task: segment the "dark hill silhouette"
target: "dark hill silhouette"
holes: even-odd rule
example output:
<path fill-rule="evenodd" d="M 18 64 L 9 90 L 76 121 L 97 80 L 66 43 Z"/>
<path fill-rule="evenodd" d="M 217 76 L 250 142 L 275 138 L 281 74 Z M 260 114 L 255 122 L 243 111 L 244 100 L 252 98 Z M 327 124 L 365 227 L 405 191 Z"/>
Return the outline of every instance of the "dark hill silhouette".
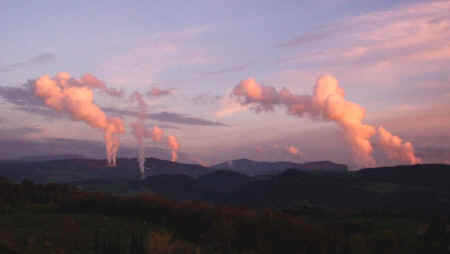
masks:
<path fill-rule="evenodd" d="M 212 168 L 221 169 L 231 170 L 239 172 L 251 176 L 273 174 L 278 174 L 283 171 L 290 168 L 295 169 L 306 171 L 323 172 L 336 172 L 341 173 L 347 171 L 347 166 L 342 164 L 338 164 L 328 161 L 322 161 L 302 163 L 296 163 L 284 161 L 273 162 L 255 161 L 250 160 L 246 159 L 239 159 L 225 162 L 212 166 Z"/>
<path fill-rule="evenodd" d="M 146 170 L 146 175 L 149 176 L 153 175 L 172 174 L 183 174 L 195 177 L 214 171 L 207 167 L 202 166 L 197 164 L 191 164 L 175 162 L 171 162 L 171 161 L 154 158 L 147 159 L 145 164 Z M 137 164 L 135 166 L 137 169 Z"/>
<path fill-rule="evenodd" d="M 208 191 L 212 191 L 222 193 L 230 193 L 238 189 L 249 182 L 251 178 L 246 175 L 231 171 L 223 170 L 219 170 L 199 177 L 196 182 L 195 187 L 202 190 Z"/>
<path fill-rule="evenodd" d="M 450 186 L 449 182 L 450 176 L 450 166 L 442 164 L 417 164 L 419 165 L 414 165 L 390 167 L 370 168 L 360 170 L 355 173 L 356 174 L 363 178 L 371 181 L 384 182 L 388 182 L 398 184 L 412 185 L 421 186 L 444 190 L 450 192 Z"/>
<path fill-rule="evenodd" d="M 105 160 L 85 159 L 72 159 L 30 162 L 18 161 L 0 161 L 0 175 L 15 181 L 21 181 L 26 178 L 38 183 L 56 182 L 73 184 L 86 190 L 103 191 L 122 193 L 145 191 L 151 191 L 176 200 L 197 200 L 215 203 L 241 205 L 255 207 L 272 207 L 281 208 L 301 206 L 305 204 L 321 207 L 335 208 L 422 209 L 441 211 L 450 211 L 450 188 L 448 184 L 450 173 L 450 165 L 430 164 L 363 169 L 355 172 L 348 172 L 345 165 L 341 165 L 330 162 L 320 162 L 301 164 L 285 162 L 258 162 L 247 160 L 238 160 L 232 163 L 238 170 L 228 170 L 203 167 L 199 165 L 178 163 L 152 158 L 146 160 L 146 179 L 141 180 L 136 159 L 119 158 L 117 167 L 108 167 Z M 280 167 L 294 165 L 294 168 L 282 169 Z M 247 176 L 248 171 L 254 176 Z M 249 168 L 252 164 L 257 168 Z"/>
<path fill-rule="evenodd" d="M 180 176 L 153 176 L 137 184 L 140 188 L 144 187 L 160 194 L 176 200 L 198 200 L 219 203 L 254 207 L 281 208 L 301 206 L 306 204 L 324 208 L 373 209 L 424 209 L 429 211 L 450 212 L 450 191 L 445 189 L 444 180 L 450 170 L 450 166 L 444 165 L 423 165 L 419 166 L 405 166 L 365 170 L 361 172 L 351 172 L 339 174 L 318 173 L 295 169 L 288 169 L 277 175 L 250 177 L 234 172 L 222 170 L 201 176 L 197 179 L 187 177 L 184 182 L 180 182 Z M 407 176 L 402 180 L 401 174 L 408 174 L 409 170 L 415 174 L 410 181 Z M 420 178 L 426 179 L 421 183 Z"/>
<path fill-rule="evenodd" d="M 85 159 L 86 157 L 76 154 L 64 154 L 60 155 L 52 155 L 32 156 L 28 156 L 22 157 L 18 160 L 32 162 L 47 161 L 60 160 L 79 159 Z"/>
<path fill-rule="evenodd" d="M 147 177 L 144 181 L 136 182 L 130 184 L 132 190 L 150 190 L 154 192 L 162 194 L 169 198 L 177 200 L 200 200 L 207 201 L 211 203 L 225 203 L 228 195 L 245 185 L 250 181 L 250 177 L 242 174 L 231 171 L 220 170 L 207 174 L 203 175 L 195 179 L 185 175 L 158 175 Z"/>
<path fill-rule="evenodd" d="M 90 179 L 122 180 L 135 180 L 140 179 L 140 174 L 138 168 L 137 160 L 133 158 L 119 158 L 116 167 L 108 167 L 105 160 L 78 158 L 73 159 L 34 161 L 0 161 L 0 175 L 4 176 L 14 181 L 20 181 L 26 178 L 40 183 L 55 182 L 73 182 L 82 181 Z M 211 172 L 211 169 L 200 165 L 179 163 L 153 158 L 148 158 L 145 163 L 146 169 L 146 175 L 173 174 L 186 174 L 194 177 Z"/>
<path fill-rule="evenodd" d="M 123 180 L 135 180 L 140 179 L 137 160 L 133 158 L 119 158 L 116 167 L 108 167 L 105 160 L 99 159 L 79 158 L 75 155 L 63 155 L 59 156 L 45 156 L 29 157 L 18 160 L 0 161 L 0 175 L 5 176 L 14 181 L 20 181 L 26 178 L 40 183 L 55 182 L 74 182 L 92 179 Z M 302 164 L 298 164 L 289 162 L 259 162 L 247 160 L 237 160 L 235 165 L 241 165 L 234 171 L 249 175 L 274 174 L 279 173 L 288 168 L 295 168 L 299 169 L 312 170 L 316 172 L 342 172 L 346 171 L 346 166 L 332 163 L 333 162 L 314 162 Z M 175 162 L 154 158 L 147 158 L 145 165 L 145 176 L 181 174 L 187 175 L 193 177 L 198 177 L 220 169 L 220 166 L 206 167 L 196 164 L 191 164 Z M 246 167 L 249 170 L 239 170 Z"/>

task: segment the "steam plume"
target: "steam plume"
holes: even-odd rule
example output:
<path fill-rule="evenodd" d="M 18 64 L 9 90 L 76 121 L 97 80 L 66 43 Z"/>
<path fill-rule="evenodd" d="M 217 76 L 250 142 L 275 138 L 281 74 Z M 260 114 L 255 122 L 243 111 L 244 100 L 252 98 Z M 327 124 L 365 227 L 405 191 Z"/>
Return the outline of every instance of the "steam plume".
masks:
<path fill-rule="evenodd" d="M 381 146 L 388 157 L 393 160 L 397 160 L 408 163 L 415 164 L 421 163 L 421 159 L 416 157 L 414 154 L 414 148 L 410 142 L 403 142 L 403 140 L 397 136 L 394 136 L 381 126 L 377 130 L 377 136 L 379 145 Z"/>
<path fill-rule="evenodd" d="M 291 145 L 291 146 L 286 147 L 287 152 L 292 155 L 297 156 L 301 155 L 301 153 L 297 147 Z"/>
<path fill-rule="evenodd" d="M 171 161 L 176 163 L 178 156 L 177 152 L 180 146 L 176 137 L 171 135 L 169 136 L 168 137 L 168 142 L 169 146 L 171 149 Z"/>
<path fill-rule="evenodd" d="M 339 86 L 338 82 L 333 76 L 327 75 L 322 75 L 317 81 L 312 95 L 299 95 L 291 93 L 288 89 L 284 88 L 280 90 L 270 86 L 264 86 L 259 84 L 253 79 L 248 79 L 240 82 L 232 91 L 232 95 L 238 98 L 241 105 L 248 106 L 256 112 L 271 111 L 278 105 L 286 107 L 288 114 L 300 117 L 308 116 L 314 119 L 321 119 L 334 121 L 341 127 L 352 149 L 354 159 L 356 164 L 364 166 L 371 166 L 375 165 L 375 161 L 372 155 L 373 149 L 370 139 L 376 132 L 375 127 L 362 123 L 365 116 L 365 112 L 364 108 L 357 104 L 346 100 L 344 90 Z M 405 153 L 409 149 L 395 149 L 401 153 Z M 395 158 L 402 158 L 407 155 L 395 156 Z M 410 163 L 415 163 L 412 159 Z"/>
<path fill-rule="evenodd" d="M 163 134 L 163 130 L 159 128 L 159 127 L 155 125 L 153 128 L 152 133 L 152 140 L 155 142 L 160 142 L 162 140 Z"/>
<path fill-rule="evenodd" d="M 135 91 L 131 96 L 131 98 L 137 101 L 138 105 L 138 116 L 137 121 L 131 124 L 132 129 L 132 133 L 136 140 L 138 144 L 138 155 L 139 169 L 143 179 L 145 175 L 145 148 L 144 139 L 152 134 L 146 129 L 145 123 L 146 117 L 148 109 L 147 111 L 148 106 L 143 97 L 141 93 Z"/>
<path fill-rule="evenodd" d="M 70 74 L 66 73 L 59 73 L 53 78 L 47 75 L 41 77 L 33 82 L 34 94 L 42 99 L 48 107 L 52 108 L 57 111 L 69 113 L 72 119 L 83 121 L 92 127 L 102 130 L 104 134 L 107 158 L 109 166 L 115 166 L 117 153 L 120 144 L 118 134 L 125 133 L 125 128 L 120 118 L 113 117 L 109 118 L 94 102 L 94 96 L 92 91 L 89 86 L 84 81 L 71 78 Z"/>

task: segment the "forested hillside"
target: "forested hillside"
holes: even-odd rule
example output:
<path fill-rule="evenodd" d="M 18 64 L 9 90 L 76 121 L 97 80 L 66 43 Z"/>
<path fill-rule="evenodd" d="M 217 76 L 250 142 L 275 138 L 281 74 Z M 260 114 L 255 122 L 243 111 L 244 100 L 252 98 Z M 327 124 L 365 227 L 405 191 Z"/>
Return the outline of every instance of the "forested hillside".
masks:
<path fill-rule="evenodd" d="M 0 250 L 4 253 L 174 253 L 448 253 L 449 236 L 449 216 L 429 216 L 411 213 L 402 213 L 392 210 L 369 210 L 358 212 L 347 209 L 321 212 L 317 210 L 312 214 L 305 210 L 286 211 L 264 210 L 255 210 L 242 207 L 215 206 L 197 202 L 173 202 L 156 195 L 118 196 L 104 193 L 84 192 L 67 185 L 53 184 L 41 185 L 26 181 L 14 185 L 2 177 L 0 181 Z"/>

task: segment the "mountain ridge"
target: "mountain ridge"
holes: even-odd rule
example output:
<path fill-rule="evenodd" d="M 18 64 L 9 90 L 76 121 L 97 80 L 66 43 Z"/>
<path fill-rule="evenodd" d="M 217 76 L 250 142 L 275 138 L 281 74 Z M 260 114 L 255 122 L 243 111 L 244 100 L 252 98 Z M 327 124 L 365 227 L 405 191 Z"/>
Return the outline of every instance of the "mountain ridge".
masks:
<path fill-rule="evenodd" d="M 343 173 L 348 171 L 348 165 L 340 164 L 329 161 L 315 161 L 302 163 L 298 163 L 287 161 L 255 161 L 243 158 L 241 159 L 237 159 L 213 165 L 212 168 L 221 169 L 232 170 L 252 176 L 270 174 L 278 174 L 285 170 L 289 168 L 294 168 L 300 170 L 306 171 L 323 172 L 334 172 Z"/>

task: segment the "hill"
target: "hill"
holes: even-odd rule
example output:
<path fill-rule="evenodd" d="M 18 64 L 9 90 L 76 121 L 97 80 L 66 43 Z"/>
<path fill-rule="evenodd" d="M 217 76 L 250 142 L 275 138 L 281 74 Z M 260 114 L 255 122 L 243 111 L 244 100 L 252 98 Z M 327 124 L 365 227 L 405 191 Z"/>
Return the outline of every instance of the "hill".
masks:
<path fill-rule="evenodd" d="M 229 203 L 228 198 L 230 194 L 249 183 L 251 178 L 245 175 L 231 171 L 220 170 L 200 176 L 196 179 L 185 175 L 157 175 L 148 177 L 144 180 L 130 183 L 131 192 L 138 192 L 148 190 L 157 193 L 174 200 L 197 200 L 220 204 Z"/>
<path fill-rule="evenodd" d="M 166 175 L 152 176 L 142 181 L 134 183 L 132 188 L 136 190 L 143 189 L 151 191 L 175 200 L 198 200 L 217 203 L 263 208 L 276 208 L 283 209 L 306 205 L 310 206 L 335 209 L 409 209 L 445 212 L 450 212 L 450 191 L 444 180 L 450 171 L 450 165 L 432 165 L 408 166 L 403 166 L 388 168 L 376 168 L 353 172 L 338 174 L 321 173 L 290 169 L 276 175 L 271 175 L 250 177 L 236 172 L 221 170 L 203 175 L 196 179 L 187 176 L 177 175 Z M 405 175 L 404 179 L 400 175 Z"/>
<path fill-rule="evenodd" d="M 81 155 L 73 154 L 63 154 L 59 155 L 52 155 L 32 156 L 25 156 L 20 158 L 19 160 L 21 161 L 36 162 L 43 161 L 62 160 L 78 159 L 82 159 L 87 158 Z"/>
<path fill-rule="evenodd" d="M 224 164 L 209 168 L 194 164 L 186 164 L 151 158 L 146 161 L 146 178 L 141 180 L 135 159 L 120 158 L 117 167 L 107 167 L 105 160 L 85 159 L 71 159 L 27 162 L 21 161 L 0 161 L 0 175 L 17 182 L 26 178 L 37 183 L 69 183 L 86 191 L 99 191 L 126 194 L 141 192 L 153 192 L 174 200 L 195 200 L 218 204 L 224 204 L 263 208 L 272 208 L 283 209 L 307 205 L 307 206 L 336 209 L 416 209 L 435 210 L 439 212 L 450 211 L 450 188 L 447 182 L 450 176 L 450 165 L 428 164 L 364 169 L 354 172 L 348 172 L 345 165 L 341 165 L 330 162 L 316 162 L 301 164 L 286 162 L 259 162 L 248 160 L 237 160 L 232 162 L 234 170 L 220 169 Z M 281 168 L 295 166 L 287 170 Z"/>
<path fill-rule="evenodd" d="M 26 178 L 38 183 L 57 182 L 76 182 L 95 179 L 112 180 L 121 180 L 123 181 L 140 179 L 138 164 L 135 158 L 119 158 L 116 167 L 108 167 L 105 160 L 99 159 L 91 159 L 76 155 L 58 155 L 56 156 L 45 156 L 25 157 L 19 160 L 0 161 L 0 175 L 4 176 L 14 181 L 20 181 Z M 336 164 L 331 162 L 314 162 L 302 164 L 298 164 L 290 162 L 259 162 L 242 159 L 233 161 L 234 166 L 231 170 L 251 176 L 269 174 L 277 174 L 288 168 L 294 168 L 317 172 L 345 172 L 347 168 L 345 165 Z M 202 175 L 207 174 L 220 169 L 230 170 L 223 167 L 224 163 L 211 167 L 206 167 L 196 164 L 182 163 L 154 158 L 147 158 L 145 165 L 145 176 L 168 175 L 179 175 L 181 174 L 196 178 Z"/>
<path fill-rule="evenodd" d="M 285 170 L 290 168 L 295 169 L 306 171 L 319 172 L 336 172 L 340 173 L 345 172 L 348 170 L 347 166 L 342 164 L 338 164 L 328 161 L 324 161 L 301 163 L 296 163 L 284 161 L 273 162 L 255 161 L 250 160 L 246 159 L 239 159 L 225 162 L 212 166 L 212 168 L 219 169 L 223 169 L 236 171 L 250 176 L 263 175 L 271 175 L 280 173 Z"/>
<path fill-rule="evenodd" d="M 136 159 L 124 158 L 119 159 L 116 167 L 108 167 L 105 160 L 78 158 L 72 159 L 50 160 L 26 161 L 19 160 L 11 161 L 0 161 L 0 175 L 8 178 L 14 181 L 21 181 L 26 178 L 35 182 L 41 183 L 56 182 L 60 183 L 71 182 L 76 182 L 95 179 L 128 181 L 140 179 L 140 175 Z M 210 172 L 210 169 L 199 165 L 178 163 L 152 158 L 148 158 L 145 163 L 146 169 L 146 175 L 173 174 L 185 174 L 194 177 Z"/>
<path fill-rule="evenodd" d="M 450 192 L 450 187 L 448 179 L 450 179 L 450 165 L 440 164 L 419 164 L 417 165 L 412 165 L 391 167 L 369 168 L 355 172 L 355 174 L 367 180 L 381 182 L 388 182 L 398 184 L 418 186 L 422 186 L 425 188 L 431 188 L 440 190 Z"/>
<path fill-rule="evenodd" d="M 448 214 L 439 216 L 417 216 L 409 210 L 364 211 L 332 210 L 317 209 L 277 210 L 213 205 L 197 202 L 174 202 L 153 194 L 130 195 L 126 196 L 95 192 L 85 192 L 67 185 L 59 184 L 34 184 L 28 180 L 16 185 L 0 176 L 0 253 L 43 253 L 141 254 L 148 253 L 158 254 L 245 253 L 382 253 L 448 253 L 448 245 L 450 238 Z M 280 177 L 294 177 L 300 173 L 290 169 Z M 225 172 L 218 172 L 219 176 L 235 178 L 239 176 Z M 176 177 L 184 183 L 187 177 L 169 176 Z M 304 177 L 306 172 L 300 172 Z"/>

